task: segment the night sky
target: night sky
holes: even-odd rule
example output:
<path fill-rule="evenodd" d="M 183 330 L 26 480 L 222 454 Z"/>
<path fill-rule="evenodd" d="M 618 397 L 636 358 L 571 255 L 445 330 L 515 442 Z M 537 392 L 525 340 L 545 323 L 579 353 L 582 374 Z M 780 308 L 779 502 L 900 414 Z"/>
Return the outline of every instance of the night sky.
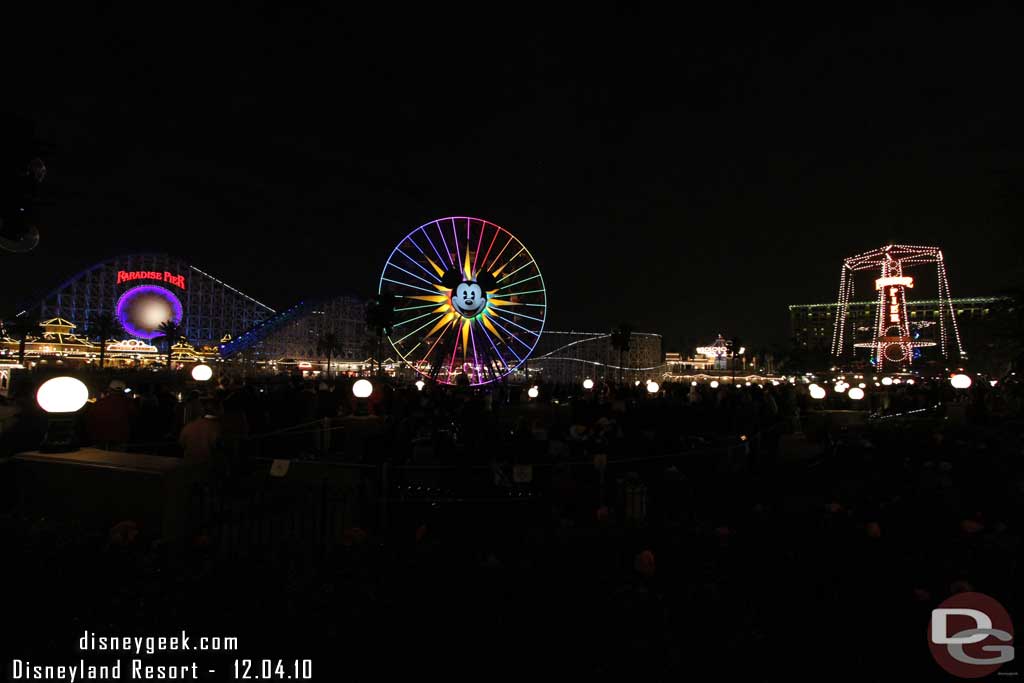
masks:
<path fill-rule="evenodd" d="M 894 241 L 943 247 L 954 296 L 987 294 L 1022 284 L 1020 222 L 1024 219 L 1020 15 L 1009 6 L 941 15 L 921 10 L 873 16 L 859 10 L 832 16 L 727 7 L 721 14 L 694 14 L 686 3 L 667 15 L 585 4 L 571 17 L 511 4 L 462 15 L 425 7 L 411 13 L 398 4 L 356 14 L 343 2 L 312 9 L 258 10 L 259 3 L 239 3 L 232 12 L 167 8 L 167 16 L 130 5 L 26 22 L 18 68 L 0 105 L 34 121 L 47 150 L 49 207 L 39 249 L 27 255 L 0 254 L 0 286 L 6 315 L 17 298 L 51 286 L 100 258 L 123 252 L 166 251 L 180 256 L 277 309 L 313 292 L 373 293 L 386 256 L 405 233 L 428 220 L 453 214 L 488 218 L 518 235 L 538 259 L 549 291 L 549 328 L 596 331 L 624 322 L 666 335 L 666 350 L 686 349 L 721 332 L 755 344 L 787 343 L 789 303 L 825 302 L 836 297 L 841 258 Z"/>

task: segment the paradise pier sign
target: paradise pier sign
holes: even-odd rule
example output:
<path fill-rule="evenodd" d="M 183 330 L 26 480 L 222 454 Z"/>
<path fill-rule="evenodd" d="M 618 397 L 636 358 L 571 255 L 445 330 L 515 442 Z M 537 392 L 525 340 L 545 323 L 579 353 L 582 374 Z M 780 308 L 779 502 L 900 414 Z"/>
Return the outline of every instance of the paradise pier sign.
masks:
<path fill-rule="evenodd" d="M 116 283 L 120 284 L 137 280 L 155 280 L 165 282 L 176 286 L 184 290 L 186 287 L 185 276 L 180 274 L 176 274 L 166 271 L 162 272 L 140 271 L 118 271 Z"/>

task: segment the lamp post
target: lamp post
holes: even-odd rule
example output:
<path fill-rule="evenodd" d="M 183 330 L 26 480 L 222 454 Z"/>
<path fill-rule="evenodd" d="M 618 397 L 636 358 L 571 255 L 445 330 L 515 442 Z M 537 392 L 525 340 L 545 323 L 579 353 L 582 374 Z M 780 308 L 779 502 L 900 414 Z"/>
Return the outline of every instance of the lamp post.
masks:
<path fill-rule="evenodd" d="M 40 386 L 36 394 L 37 403 L 48 415 L 47 430 L 39 451 L 49 453 L 69 452 L 79 450 L 75 430 L 75 414 L 87 403 L 89 394 L 86 385 L 74 377 L 62 376 L 49 379 Z"/>
<path fill-rule="evenodd" d="M 212 368 L 205 364 L 199 364 L 194 366 L 191 372 L 192 378 L 196 381 L 205 382 L 211 379 L 213 374 Z"/>
<path fill-rule="evenodd" d="M 353 394 L 356 398 L 356 403 L 355 414 L 358 416 L 365 416 L 369 415 L 368 400 L 373 391 L 373 385 L 369 380 L 363 379 L 359 379 L 354 383 L 352 388 Z"/>
<path fill-rule="evenodd" d="M 950 382 L 954 389 L 966 389 L 970 388 L 972 384 L 972 380 L 970 376 L 962 373 L 958 373 L 950 376 Z"/>

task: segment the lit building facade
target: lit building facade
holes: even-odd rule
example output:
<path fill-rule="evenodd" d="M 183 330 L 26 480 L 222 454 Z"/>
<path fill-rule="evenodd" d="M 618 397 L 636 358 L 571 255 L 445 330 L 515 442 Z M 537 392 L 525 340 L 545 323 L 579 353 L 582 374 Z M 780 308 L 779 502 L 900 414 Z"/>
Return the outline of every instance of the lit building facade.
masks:
<path fill-rule="evenodd" d="M 83 361 L 92 362 L 99 357 L 99 341 L 86 333 L 95 320 L 109 314 L 121 324 L 106 345 L 106 364 L 113 366 L 167 362 L 160 324 L 168 320 L 177 324 L 183 339 L 171 348 L 171 362 L 185 364 L 222 358 L 316 370 L 323 365 L 327 355 L 318 341 L 334 334 L 333 359 L 353 370 L 364 367 L 375 351 L 376 336 L 365 325 L 365 300 L 352 295 L 306 300 L 280 312 L 177 257 L 164 254 L 140 254 L 111 258 L 80 271 L 40 298 L 22 306 L 20 316 L 41 323 L 39 332 L 30 332 L 25 347 L 26 363 Z M 17 357 L 19 342 L 9 329 L 0 340 L 0 354 L 9 360 Z"/>
<path fill-rule="evenodd" d="M 54 318 L 38 323 L 38 329 L 29 333 L 24 340 L 23 359 L 25 367 L 49 366 L 54 365 L 71 367 L 97 364 L 100 360 L 100 342 L 76 333 L 76 325 L 62 318 Z M 142 367 L 156 362 L 167 363 L 166 349 L 161 349 L 146 340 L 129 338 L 107 340 L 103 359 L 105 367 Z M 177 365 L 192 364 L 200 362 L 211 362 L 219 358 L 218 347 L 209 345 L 197 347 L 183 340 L 173 345 L 171 349 L 171 363 Z M 9 330 L 4 329 L 0 334 L 0 364 L 16 364 L 22 354 L 22 340 L 12 337 Z"/>
<path fill-rule="evenodd" d="M 1013 305 L 1013 300 L 1006 297 L 988 296 L 980 297 L 955 298 L 941 301 L 937 299 L 905 300 L 906 324 L 910 335 L 915 341 L 939 343 L 939 322 L 943 314 L 939 304 L 949 303 L 954 311 L 964 349 L 976 356 L 982 353 L 992 342 L 993 333 Z M 828 352 L 833 340 L 840 305 L 836 303 L 789 305 L 792 340 L 799 348 Z M 877 300 L 849 301 L 846 305 L 846 348 L 869 348 L 876 337 L 876 319 Z M 870 351 L 860 351 L 858 356 L 867 361 Z"/>

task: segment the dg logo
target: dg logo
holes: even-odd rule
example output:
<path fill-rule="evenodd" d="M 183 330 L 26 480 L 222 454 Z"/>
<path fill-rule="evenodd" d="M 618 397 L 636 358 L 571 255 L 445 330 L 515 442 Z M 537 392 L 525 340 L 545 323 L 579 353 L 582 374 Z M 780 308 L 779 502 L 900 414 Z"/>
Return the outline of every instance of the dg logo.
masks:
<path fill-rule="evenodd" d="M 994 673 L 1004 664 L 1014 659 L 1013 626 L 1009 614 L 998 601 L 982 593 L 967 592 L 954 595 L 932 611 L 928 632 L 929 647 L 936 662 L 950 674 L 963 678 L 980 678 Z"/>

